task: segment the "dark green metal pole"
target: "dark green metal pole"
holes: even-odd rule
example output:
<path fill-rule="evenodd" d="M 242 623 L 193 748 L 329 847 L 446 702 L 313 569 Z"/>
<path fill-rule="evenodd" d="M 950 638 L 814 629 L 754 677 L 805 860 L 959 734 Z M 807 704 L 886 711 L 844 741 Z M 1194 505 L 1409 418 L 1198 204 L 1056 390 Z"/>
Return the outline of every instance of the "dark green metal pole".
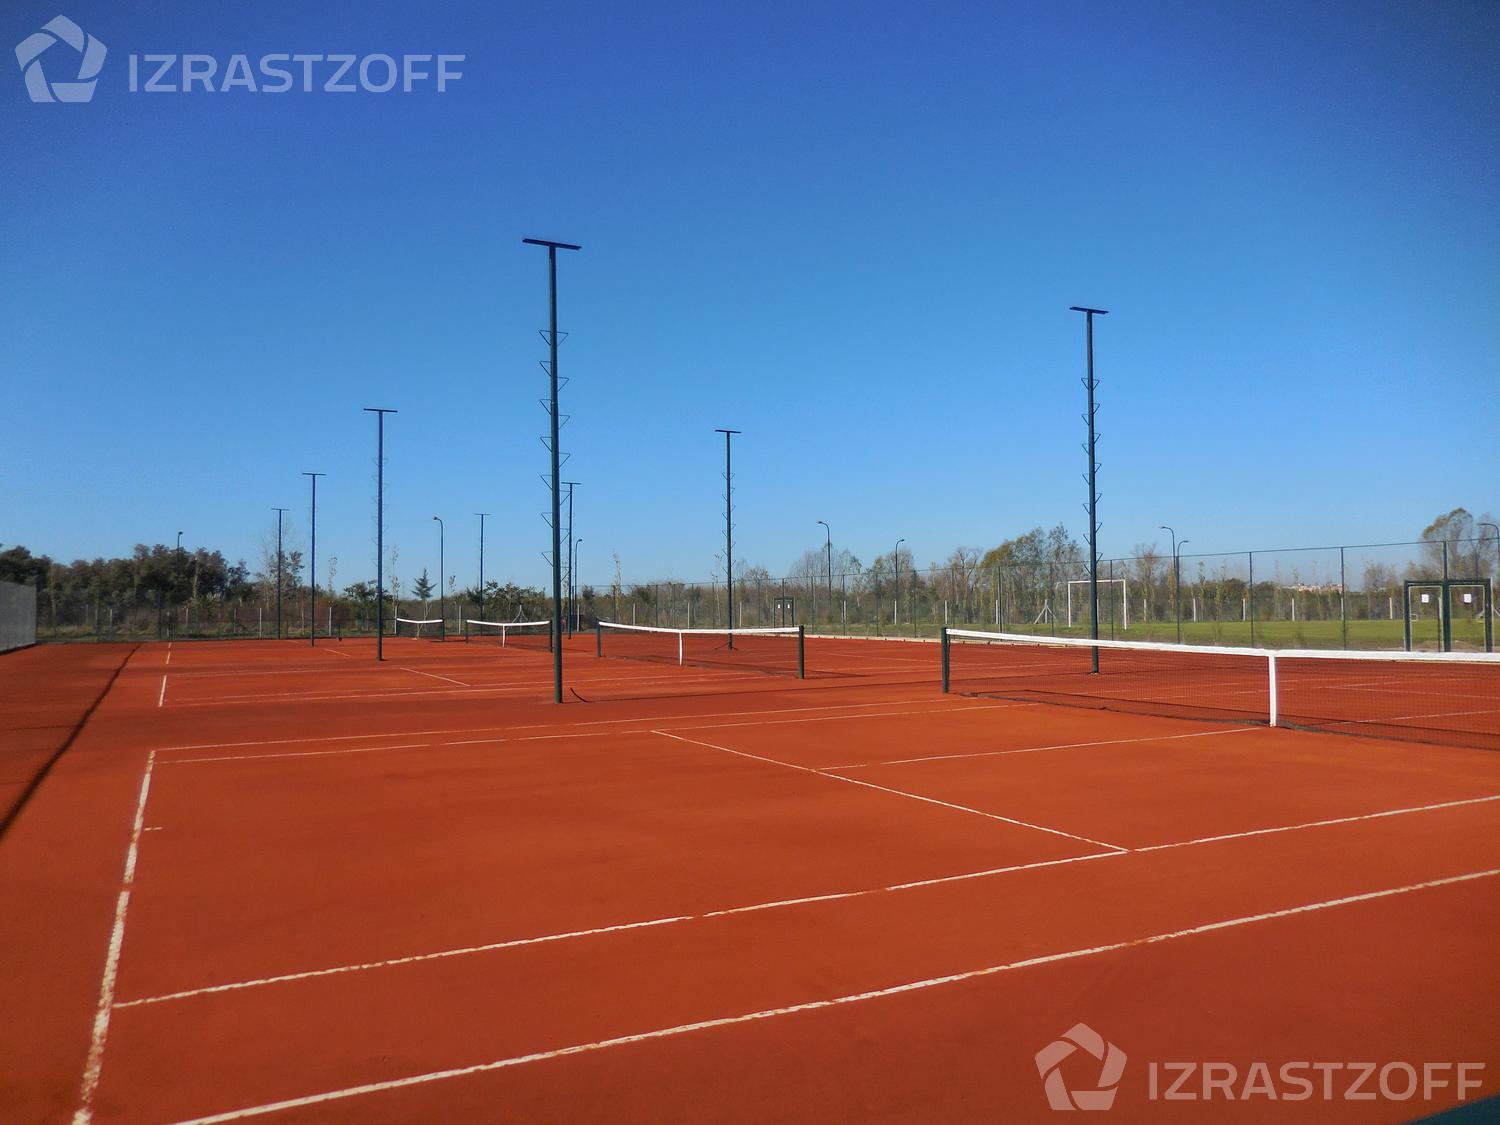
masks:
<path fill-rule="evenodd" d="M 289 509 L 281 508 L 274 508 L 278 513 L 278 529 L 276 567 L 277 580 L 276 589 L 276 639 L 282 639 L 282 597 L 283 575 L 283 514 Z"/>
<path fill-rule="evenodd" d="M 544 246 L 548 249 L 549 299 L 549 328 L 547 335 L 549 345 L 550 419 L 550 477 L 552 493 L 551 513 L 553 581 L 552 617 L 554 701 L 559 704 L 563 701 L 562 629 L 563 625 L 561 515 L 558 391 L 558 356 L 556 254 L 557 249 L 580 250 L 581 246 L 545 240 L 526 238 L 523 243 Z"/>
<path fill-rule="evenodd" d="M 1089 566 L 1091 620 L 1091 639 L 1099 640 L 1098 612 L 1099 606 L 1097 572 L 1098 557 L 1097 540 L 1098 523 L 1097 516 L 1097 467 L 1096 446 L 1097 442 L 1095 393 L 1097 387 L 1094 372 L 1093 319 L 1095 315 L 1107 315 L 1107 310 L 1073 306 L 1070 310 L 1084 313 L 1086 320 L 1087 358 L 1087 373 L 1085 384 L 1087 389 L 1088 463 Z M 1099 668 L 1099 649 L 1091 648 L 1091 671 L 1097 675 Z"/>
<path fill-rule="evenodd" d="M 726 508 L 725 513 L 727 613 L 727 625 L 730 632 L 728 647 L 733 648 L 733 631 L 735 626 L 734 609 L 733 565 L 732 482 L 731 441 L 733 435 L 741 433 L 737 430 L 719 428 L 715 431 L 725 435 L 725 472 L 726 490 L 725 494 Z"/>
<path fill-rule="evenodd" d="M 309 646 L 315 646 L 317 628 L 316 619 L 316 482 L 319 477 L 327 474 L 312 472 L 305 472 L 301 475 L 309 476 L 311 481 L 310 546 L 310 561 L 309 566 L 310 584 L 309 631 Z"/>
<path fill-rule="evenodd" d="M 367 412 L 377 413 L 377 544 L 376 657 L 377 661 L 383 661 L 384 613 L 383 568 L 383 468 L 384 463 L 383 448 L 383 426 L 385 414 L 398 412 L 387 408 L 363 408 Z"/>

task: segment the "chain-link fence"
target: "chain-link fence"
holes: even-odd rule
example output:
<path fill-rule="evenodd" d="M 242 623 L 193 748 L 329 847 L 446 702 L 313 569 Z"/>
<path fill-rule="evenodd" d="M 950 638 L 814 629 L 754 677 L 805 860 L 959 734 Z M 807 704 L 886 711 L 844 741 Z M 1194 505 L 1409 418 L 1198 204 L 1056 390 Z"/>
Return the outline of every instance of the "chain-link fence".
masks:
<path fill-rule="evenodd" d="M 1408 621 L 1407 583 L 1449 581 L 1446 600 L 1439 585 L 1412 595 L 1409 610 L 1413 649 L 1439 649 L 1445 613 L 1456 650 L 1482 650 L 1486 644 L 1484 579 L 1500 586 L 1500 557 L 1495 539 L 1421 542 L 1100 559 L 1097 588 L 1100 637 L 1253 647 L 1402 649 Z M 744 627 L 802 624 L 814 632 L 932 637 L 944 625 L 999 629 L 1007 632 L 1086 637 L 1091 635 L 1092 599 L 1087 563 L 1063 560 L 1020 565 L 944 567 L 739 579 L 733 585 L 735 624 Z M 723 582 L 662 581 L 586 589 L 582 617 L 675 628 L 726 626 L 729 594 Z"/>

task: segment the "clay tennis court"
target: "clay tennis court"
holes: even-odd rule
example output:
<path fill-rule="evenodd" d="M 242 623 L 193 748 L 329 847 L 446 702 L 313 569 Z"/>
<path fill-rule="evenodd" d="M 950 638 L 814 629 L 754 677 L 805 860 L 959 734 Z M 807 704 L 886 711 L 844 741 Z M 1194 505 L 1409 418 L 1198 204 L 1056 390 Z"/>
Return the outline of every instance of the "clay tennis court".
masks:
<path fill-rule="evenodd" d="M 806 638 L 807 679 L 737 668 L 598 658 L 590 634 L 568 642 L 569 704 L 552 704 L 550 655 L 523 647 L 392 639 L 376 665 L 373 641 L 46 646 L 0 658 L 6 808 L 24 800 L 0 841 L 2 1117 L 6 1120 L 185 1121 L 1014 1121 L 1053 1119 L 1036 1054 L 1083 1023 L 1126 1056 L 1108 1120 L 1406 1121 L 1457 1106 L 1461 1063 L 1466 1102 L 1500 1093 L 1500 756 L 1485 749 L 941 693 L 936 644 Z M 1214 1096 L 1170 1101 L 1151 1087 L 1154 1061 L 1231 1063 L 1240 1075 L 1262 1062 L 1447 1064 L 1446 1085 L 1353 1098 L 1276 1099 Z M 1101 1066 L 1078 1051 L 1062 1066 L 1070 1091 L 1097 1085 Z M 1500 708 L 1493 680 L 1473 686 L 1475 712 Z"/>

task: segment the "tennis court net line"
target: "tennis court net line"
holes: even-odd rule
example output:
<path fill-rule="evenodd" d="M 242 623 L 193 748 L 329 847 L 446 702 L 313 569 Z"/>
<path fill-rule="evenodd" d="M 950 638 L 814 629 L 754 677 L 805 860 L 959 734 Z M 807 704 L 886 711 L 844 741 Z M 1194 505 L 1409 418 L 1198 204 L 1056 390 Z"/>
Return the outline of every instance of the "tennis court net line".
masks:
<path fill-rule="evenodd" d="M 436 640 L 442 640 L 445 636 L 444 619 L 409 619 L 397 617 L 394 620 L 394 635 L 401 637 L 413 637 Z"/>
<path fill-rule="evenodd" d="M 495 644 L 501 647 L 513 647 L 551 651 L 552 623 L 546 620 L 532 621 L 497 622 L 474 619 L 466 619 L 464 623 L 464 638 L 466 642 Z"/>
<path fill-rule="evenodd" d="M 596 624 L 596 655 L 681 665 L 720 666 L 753 671 L 788 674 L 805 679 L 805 631 L 802 626 L 734 629 L 678 629 L 631 625 L 600 621 Z"/>
<path fill-rule="evenodd" d="M 1500 750 L 1500 655 L 1330 650 L 1279 650 L 1049 637 L 944 628 L 941 639 L 942 681 L 945 692 L 1185 718 L 1249 723 Z"/>

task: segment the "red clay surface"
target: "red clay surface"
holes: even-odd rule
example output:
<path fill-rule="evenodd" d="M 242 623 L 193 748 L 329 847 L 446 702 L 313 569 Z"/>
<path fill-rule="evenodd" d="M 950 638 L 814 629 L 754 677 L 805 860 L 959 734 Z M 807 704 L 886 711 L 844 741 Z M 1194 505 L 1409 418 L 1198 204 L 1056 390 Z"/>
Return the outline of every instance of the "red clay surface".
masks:
<path fill-rule="evenodd" d="M 571 703 L 553 705 L 547 653 L 457 642 L 387 641 L 385 664 L 373 663 L 373 642 L 245 642 L 41 649 L 0 659 L 0 726 L 18 785 L 38 729 L 67 735 L 122 660 L 124 669 L 0 842 L 0 1120 L 184 1121 L 1054 1121 L 1035 1055 L 1079 1023 L 1091 1026 L 1127 1056 L 1108 1121 L 1405 1121 L 1458 1105 L 1459 1063 L 1468 1102 L 1500 1092 L 1500 757 L 1490 752 L 951 696 L 940 694 L 935 645 L 808 639 L 809 679 L 595 658 L 589 636 L 567 653 Z M 1320 1064 L 1310 1097 L 1289 1081 L 1246 1088 L 1256 1065 Z M 1081 1051 L 1062 1063 L 1055 1090 L 1093 1091 L 1101 1067 Z M 1200 1063 L 1178 1098 L 1164 1097 L 1182 1062 Z M 1202 1063 L 1236 1075 L 1205 1098 Z"/>

